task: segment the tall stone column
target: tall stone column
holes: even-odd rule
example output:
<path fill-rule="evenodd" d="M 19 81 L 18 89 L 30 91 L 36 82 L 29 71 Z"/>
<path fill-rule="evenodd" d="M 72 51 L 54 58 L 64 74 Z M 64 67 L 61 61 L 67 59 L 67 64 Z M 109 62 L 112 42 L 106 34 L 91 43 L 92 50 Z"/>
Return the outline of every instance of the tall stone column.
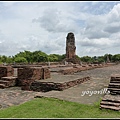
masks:
<path fill-rule="evenodd" d="M 74 35 L 71 31 L 70 34 L 69 32 L 66 38 L 66 59 L 71 59 L 75 58 L 76 54 L 75 38 Z"/>

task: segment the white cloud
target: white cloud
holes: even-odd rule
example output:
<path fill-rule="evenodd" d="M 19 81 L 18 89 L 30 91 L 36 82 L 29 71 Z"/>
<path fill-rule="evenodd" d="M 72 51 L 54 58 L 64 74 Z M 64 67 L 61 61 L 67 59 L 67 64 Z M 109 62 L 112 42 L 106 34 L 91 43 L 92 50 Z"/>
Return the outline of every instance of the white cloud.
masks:
<path fill-rule="evenodd" d="M 75 23 L 74 18 L 70 18 L 72 17 L 68 14 L 65 15 L 62 11 L 56 8 L 49 8 L 51 9 L 47 9 L 42 13 L 44 14 L 40 17 L 32 20 L 34 21 L 32 22 L 38 22 L 40 25 L 42 27 L 49 32 L 67 32 L 71 31 L 75 32 L 77 28 L 77 24 Z"/>
<path fill-rule="evenodd" d="M 120 40 L 120 4 L 116 2 L 76 2 L 71 2 L 4 2 L 6 3 L 0 2 L 0 31 L 1 29 L 0 36 L 0 54 L 10 55 L 14 55 L 20 51 L 28 50 L 32 51 L 37 50 L 41 50 L 49 54 L 55 53 L 56 54 L 65 54 L 65 50 L 66 38 L 68 32 L 73 32 L 75 36 L 77 50 L 77 54 L 81 56 L 88 55 L 104 55 L 104 53 L 116 53 L 120 50 L 119 46 Z"/>

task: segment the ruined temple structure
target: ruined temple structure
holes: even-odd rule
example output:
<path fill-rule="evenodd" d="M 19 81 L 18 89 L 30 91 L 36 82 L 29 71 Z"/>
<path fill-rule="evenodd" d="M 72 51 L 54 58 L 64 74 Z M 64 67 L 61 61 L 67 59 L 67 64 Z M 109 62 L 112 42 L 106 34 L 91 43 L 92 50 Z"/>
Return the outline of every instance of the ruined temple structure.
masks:
<path fill-rule="evenodd" d="M 69 59 L 75 58 L 75 54 L 77 53 L 75 53 L 76 49 L 75 42 L 75 38 L 73 33 L 68 33 L 68 34 L 66 38 L 66 58 Z"/>
<path fill-rule="evenodd" d="M 74 34 L 71 32 L 69 33 L 68 34 L 66 38 L 66 56 L 65 61 L 73 63 L 79 63 L 77 62 L 81 63 L 80 62 L 77 58 L 76 56 L 76 52 L 75 39 Z"/>
<path fill-rule="evenodd" d="M 108 54 L 107 57 L 107 61 L 105 62 L 110 63 L 110 60 Z"/>

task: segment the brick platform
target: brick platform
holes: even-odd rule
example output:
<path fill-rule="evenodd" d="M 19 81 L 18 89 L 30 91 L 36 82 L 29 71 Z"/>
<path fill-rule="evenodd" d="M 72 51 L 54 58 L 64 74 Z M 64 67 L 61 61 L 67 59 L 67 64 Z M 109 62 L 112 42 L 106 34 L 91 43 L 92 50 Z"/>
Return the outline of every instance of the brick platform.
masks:
<path fill-rule="evenodd" d="M 69 88 L 82 83 L 88 80 L 90 80 L 90 79 L 89 75 L 88 77 L 82 77 L 75 75 L 77 76 L 67 75 L 69 76 L 65 75 L 67 76 L 61 75 L 52 75 L 51 78 L 44 80 L 35 80 L 33 83 L 31 80 L 31 83 L 27 82 L 28 81 L 24 82 L 24 83 L 21 87 L 22 90 L 27 90 L 38 91 L 45 92 L 53 90 L 57 90 L 61 91 L 65 89 Z"/>

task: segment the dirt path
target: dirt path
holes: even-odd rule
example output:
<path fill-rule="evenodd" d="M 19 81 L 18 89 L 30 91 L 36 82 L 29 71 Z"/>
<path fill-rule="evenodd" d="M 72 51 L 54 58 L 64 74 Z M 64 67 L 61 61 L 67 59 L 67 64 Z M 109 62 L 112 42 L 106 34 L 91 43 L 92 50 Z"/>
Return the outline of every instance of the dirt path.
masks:
<path fill-rule="evenodd" d="M 70 88 L 63 91 L 50 91 L 45 93 L 41 92 L 27 91 L 20 90 L 22 89 L 19 87 L 13 87 L 4 89 L 0 89 L 0 106 L 1 108 L 5 108 L 14 105 L 18 105 L 27 101 L 34 99 L 35 96 L 42 96 L 49 97 L 53 97 L 65 100 L 81 103 L 86 104 L 93 104 L 93 103 L 98 101 L 103 97 L 106 92 L 106 89 L 110 81 L 110 76 L 113 74 L 120 74 L 120 63 L 119 65 L 109 66 L 111 67 L 98 68 L 91 70 L 83 71 L 75 74 L 78 76 L 82 77 L 86 76 L 90 76 L 91 78 L 92 79 L 76 86 Z"/>

